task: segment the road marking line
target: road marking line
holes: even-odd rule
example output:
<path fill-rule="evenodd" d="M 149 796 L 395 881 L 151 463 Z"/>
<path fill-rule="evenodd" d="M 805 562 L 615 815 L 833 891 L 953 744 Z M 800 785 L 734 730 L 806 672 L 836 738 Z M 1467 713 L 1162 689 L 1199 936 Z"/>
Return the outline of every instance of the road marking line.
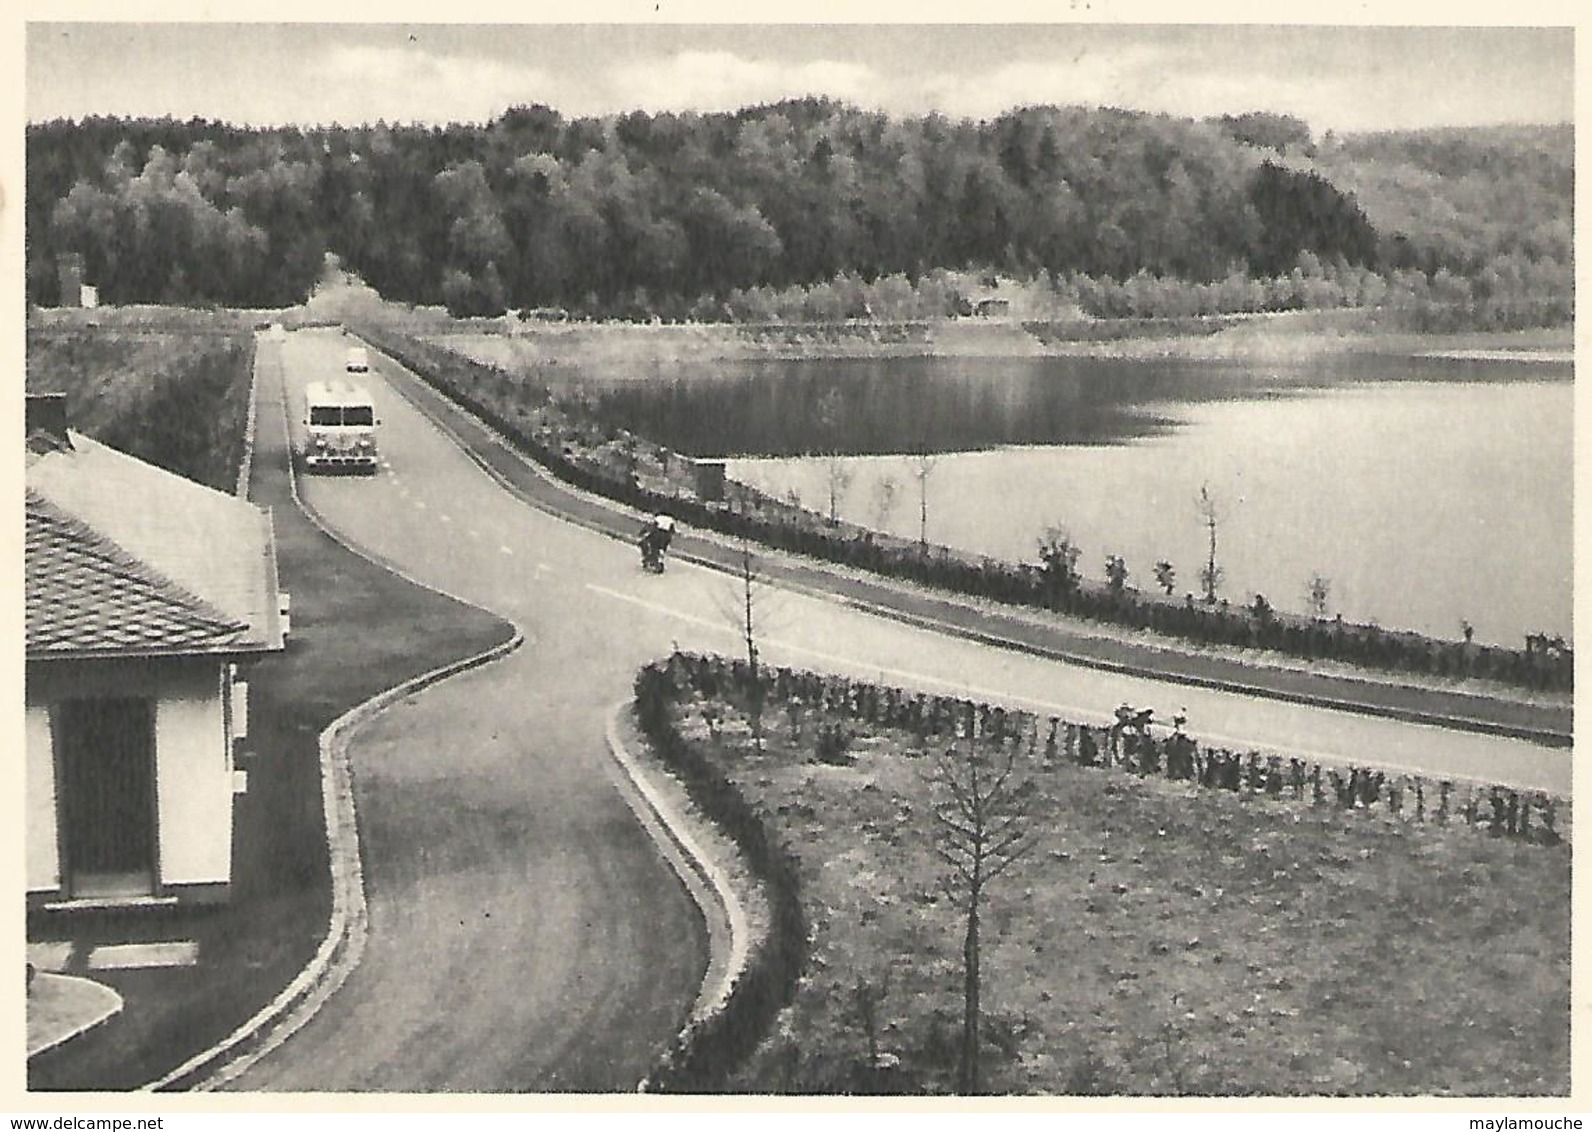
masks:
<path fill-rule="evenodd" d="M 500 550 L 503 554 L 512 556 L 514 553 L 511 548 L 506 545 L 500 545 Z"/>
<path fill-rule="evenodd" d="M 138 944 L 104 945 L 93 948 L 88 957 L 87 966 L 91 969 L 108 970 L 162 967 L 195 966 L 198 961 L 198 944 L 194 941 L 173 941 Z"/>
<path fill-rule="evenodd" d="M 905 669 L 872 665 L 853 657 L 847 657 L 767 636 L 764 640 L 765 645 L 805 654 L 831 663 L 876 668 L 879 673 L 919 683 L 928 683 L 1001 700 L 1058 709 L 1087 718 L 1097 719 L 1103 723 L 1114 722 L 1115 715 L 1080 706 L 1056 704 L 1012 695 L 1008 692 L 955 681 Z M 660 614 L 739 638 L 742 634 L 740 629 L 666 607 L 635 596 L 587 582 L 587 588 L 607 596 L 634 604 Z"/>
<path fill-rule="evenodd" d="M 443 522 L 450 523 L 454 520 L 446 513 L 439 513 L 440 518 Z"/>
<path fill-rule="evenodd" d="M 1064 716 L 1097 726 L 1107 726 L 1115 722 L 1115 715 L 1090 707 L 1042 700 L 901 668 L 873 665 L 857 658 L 830 653 L 768 636 L 762 642 L 770 648 L 782 648 L 836 664 L 873 669 L 885 676 L 917 684 L 937 685 L 954 691 Z M 1330 753 L 1201 731 L 1198 740 L 1203 747 L 1243 751 L 1255 749 L 1316 761 L 1329 766 L 1353 765 L 1432 775 L 1446 773 L 1403 763 Z M 739 639 L 741 629 L 706 619 L 593 583 L 586 583 L 588 590 Z M 1443 730 L 1426 724 L 1410 723 L 1405 726 Z M 1466 779 L 1466 774 L 1446 774 L 1452 779 Z M 1123 677 L 1147 681 L 1150 677 Z M 1065 661 L 1048 661 L 1065 666 Z M 1326 708 L 1309 710 L 1334 711 Z"/>
<path fill-rule="evenodd" d="M 418 509 L 423 510 L 427 509 L 427 505 L 423 500 L 415 499 L 414 504 Z"/>

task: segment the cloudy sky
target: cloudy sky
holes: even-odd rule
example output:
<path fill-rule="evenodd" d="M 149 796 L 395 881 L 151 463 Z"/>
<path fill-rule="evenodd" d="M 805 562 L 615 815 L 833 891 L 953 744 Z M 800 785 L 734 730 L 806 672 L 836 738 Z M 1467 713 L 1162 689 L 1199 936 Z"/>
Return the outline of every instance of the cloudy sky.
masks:
<path fill-rule="evenodd" d="M 987 117 L 1014 106 L 1040 103 L 1110 105 L 1193 116 L 1261 109 L 1298 114 L 1318 132 L 1439 125 L 1572 120 L 1574 28 L 1341 27 L 1063 23 L 985 24 L 610 23 L 581 25 L 385 23 L 341 24 L 30 22 L 26 33 L 26 115 L 31 121 L 96 114 L 202 116 L 244 124 L 483 121 L 514 104 L 544 102 L 569 117 L 629 110 L 722 110 L 804 94 L 822 94 L 895 113 Z"/>

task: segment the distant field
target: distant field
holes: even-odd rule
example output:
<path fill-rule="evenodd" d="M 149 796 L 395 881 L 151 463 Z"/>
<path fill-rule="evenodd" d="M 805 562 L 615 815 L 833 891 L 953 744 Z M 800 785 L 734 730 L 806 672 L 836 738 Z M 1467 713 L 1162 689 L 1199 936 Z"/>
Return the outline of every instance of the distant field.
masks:
<path fill-rule="evenodd" d="M 244 440 L 254 354 L 252 327 L 261 319 L 250 312 L 214 312 L 145 306 L 112 310 L 34 312 L 27 327 L 26 386 L 29 393 L 66 393 L 69 426 L 117 449 L 223 491 L 233 491 Z"/>

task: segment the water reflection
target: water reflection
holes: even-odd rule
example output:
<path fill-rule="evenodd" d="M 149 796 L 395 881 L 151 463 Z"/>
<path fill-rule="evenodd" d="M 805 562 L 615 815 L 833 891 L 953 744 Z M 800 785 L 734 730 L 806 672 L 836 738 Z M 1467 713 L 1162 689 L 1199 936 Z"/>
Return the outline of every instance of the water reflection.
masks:
<path fill-rule="evenodd" d="M 1164 434 L 1186 421 L 1183 407 L 1216 401 L 1276 399 L 1363 382 L 1396 380 L 1495 381 L 1512 370 L 1532 379 L 1568 376 L 1568 367 L 1500 365 L 1436 359 L 1386 359 L 1354 356 L 1272 365 L 1182 361 L 1149 362 L 1106 359 L 887 359 L 715 364 L 710 371 L 587 372 L 563 387 L 586 397 L 607 420 L 694 456 L 791 456 L 823 451 L 863 455 L 917 451 L 970 451 L 1009 445 L 1114 445 Z"/>
<path fill-rule="evenodd" d="M 1451 638 L 1470 622 L 1481 640 L 1518 645 L 1524 632 L 1571 630 L 1572 576 L 1573 381 L 1570 365 L 1349 356 L 1287 365 L 1090 359 L 906 360 L 722 365 L 701 373 L 608 374 L 583 387 L 614 421 L 691 454 L 732 456 L 730 475 L 827 509 L 830 463 L 801 456 L 837 452 L 854 455 L 839 511 L 851 520 L 915 538 L 921 515 L 905 453 L 923 445 L 948 453 L 932 476 L 928 537 L 974 553 L 1031 562 L 1037 537 L 1048 525 L 1066 526 L 1085 550 L 1084 573 L 1098 578 L 1106 554 L 1125 556 L 1135 585 L 1149 586 L 1158 559 L 1176 563 L 1180 592 L 1196 589 L 1207 535 L 1190 501 L 1206 481 L 1229 508 L 1220 536 L 1226 596 L 1243 605 L 1262 592 L 1275 607 L 1304 613 L 1307 582 L 1316 573 L 1331 579 L 1333 612 Z"/>

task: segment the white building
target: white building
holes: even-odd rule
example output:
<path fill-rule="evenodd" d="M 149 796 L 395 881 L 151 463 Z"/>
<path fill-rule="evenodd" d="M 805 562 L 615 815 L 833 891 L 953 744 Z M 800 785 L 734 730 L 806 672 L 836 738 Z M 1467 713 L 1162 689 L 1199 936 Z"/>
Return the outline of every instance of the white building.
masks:
<path fill-rule="evenodd" d="M 231 880 L 235 742 L 247 732 L 246 687 L 238 679 L 241 663 L 283 647 L 273 530 L 269 512 L 165 471 L 64 429 L 64 405 L 58 399 L 37 413 L 30 397 L 26 487 L 26 880 L 29 905 L 85 902 L 212 901 L 225 899 Z"/>

